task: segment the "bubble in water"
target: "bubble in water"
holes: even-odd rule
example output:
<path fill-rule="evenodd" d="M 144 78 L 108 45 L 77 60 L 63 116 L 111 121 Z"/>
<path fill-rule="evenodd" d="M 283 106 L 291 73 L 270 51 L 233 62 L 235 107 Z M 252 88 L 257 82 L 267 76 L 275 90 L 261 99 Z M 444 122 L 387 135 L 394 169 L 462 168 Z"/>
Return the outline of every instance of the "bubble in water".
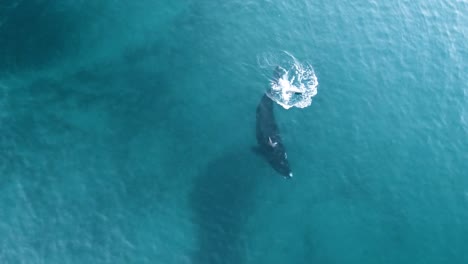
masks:
<path fill-rule="evenodd" d="M 312 66 L 308 63 L 301 63 L 291 54 L 285 51 L 275 56 L 273 53 L 266 53 L 258 58 L 258 63 L 261 68 L 269 71 L 270 76 L 273 71 L 273 77 L 268 77 L 270 81 L 270 87 L 266 93 L 271 99 L 286 109 L 288 109 L 292 107 L 303 108 L 310 106 L 312 102 L 312 97 L 317 94 L 318 81 Z"/>

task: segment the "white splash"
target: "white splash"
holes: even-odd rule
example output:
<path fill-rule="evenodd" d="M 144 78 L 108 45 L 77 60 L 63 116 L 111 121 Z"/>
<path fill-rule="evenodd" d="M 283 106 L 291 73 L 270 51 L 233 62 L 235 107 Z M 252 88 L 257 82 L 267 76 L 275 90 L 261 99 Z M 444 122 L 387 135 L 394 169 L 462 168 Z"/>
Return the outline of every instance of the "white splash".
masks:
<path fill-rule="evenodd" d="M 274 78 L 270 80 L 270 88 L 267 92 L 267 95 L 274 101 L 286 109 L 288 109 L 292 107 L 303 108 L 310 106 L 312 102 L 312 97 L 317 94 L 318 81 L 312 66 L 307 63 L 301 63 L 291 54 L 285 51 L 277 56 L 270 54 L 264 54 L 259 63 L 261 67 L 269 70 L 270 74 L 272 69 L 274 70 Z"/>

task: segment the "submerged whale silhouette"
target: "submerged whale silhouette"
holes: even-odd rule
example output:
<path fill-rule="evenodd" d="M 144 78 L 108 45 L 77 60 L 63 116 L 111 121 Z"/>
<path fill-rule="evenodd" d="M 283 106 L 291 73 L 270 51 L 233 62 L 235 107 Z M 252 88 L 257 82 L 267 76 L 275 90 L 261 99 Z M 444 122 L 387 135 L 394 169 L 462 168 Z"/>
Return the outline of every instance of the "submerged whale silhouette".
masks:
<path fill-rule="evenodd" d="M 273 108 L 274 102 L 264 93 L 257 107 L 256 114 L 256 136 L 258 145 L 255 149 L 256 152 L 264 156 L 273 168 L 283 176 L 287 178 L 293 177 L 293 173 L 291 171 L 287 157 L 286 151 L 281 139 L 279 131 L 274 115 Z"/>

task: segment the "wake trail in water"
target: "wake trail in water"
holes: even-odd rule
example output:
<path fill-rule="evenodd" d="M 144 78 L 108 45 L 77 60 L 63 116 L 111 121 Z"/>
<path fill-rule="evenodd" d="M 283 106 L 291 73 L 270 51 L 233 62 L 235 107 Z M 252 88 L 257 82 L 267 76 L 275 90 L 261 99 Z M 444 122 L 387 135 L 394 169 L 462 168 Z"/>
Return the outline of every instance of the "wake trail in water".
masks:
<path fill-rule="evenodd" d="M 273 70 L 273 78 L 269 77 L 269 88 L 266 93 L 271 99 L 286 109 L 288 109 L 292 107 L 303 108 L 310 106 L 312 102 L 312 98 L 317 94 L 318 81 L 313 68 L 312 65 L 306 62 L 302 63 L 291 54 L 288 52 L 284 51 L 277 54 L 269 53 L 265 53 L 257 57 L 257 61 L 260 68 L 266 71 L 265 75 L 270 77 Z"/>

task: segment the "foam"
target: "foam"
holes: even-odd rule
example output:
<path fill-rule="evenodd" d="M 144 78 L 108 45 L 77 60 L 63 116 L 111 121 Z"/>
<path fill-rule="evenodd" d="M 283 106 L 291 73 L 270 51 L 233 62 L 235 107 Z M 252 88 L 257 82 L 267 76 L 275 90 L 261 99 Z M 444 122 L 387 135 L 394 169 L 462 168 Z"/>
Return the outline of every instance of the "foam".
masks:
<path fill-rule="evenodd" d="M 292 107 L 303 108 L 310 106 L 312 102 L 312 98 L 317 94 L 318 81 L 313 68 L 308 62 L 303 63 L 299 62 L 293 55 L 288 52 L 284 51 L 276 55 L 269 53 L 264 54 L 258 61 L 261 68 L 268 69 L 270 73 L 273 70 L 280 75 L 270 80 L 270 86 L 267 92 L 267 96 L 287 110 Z"/>

